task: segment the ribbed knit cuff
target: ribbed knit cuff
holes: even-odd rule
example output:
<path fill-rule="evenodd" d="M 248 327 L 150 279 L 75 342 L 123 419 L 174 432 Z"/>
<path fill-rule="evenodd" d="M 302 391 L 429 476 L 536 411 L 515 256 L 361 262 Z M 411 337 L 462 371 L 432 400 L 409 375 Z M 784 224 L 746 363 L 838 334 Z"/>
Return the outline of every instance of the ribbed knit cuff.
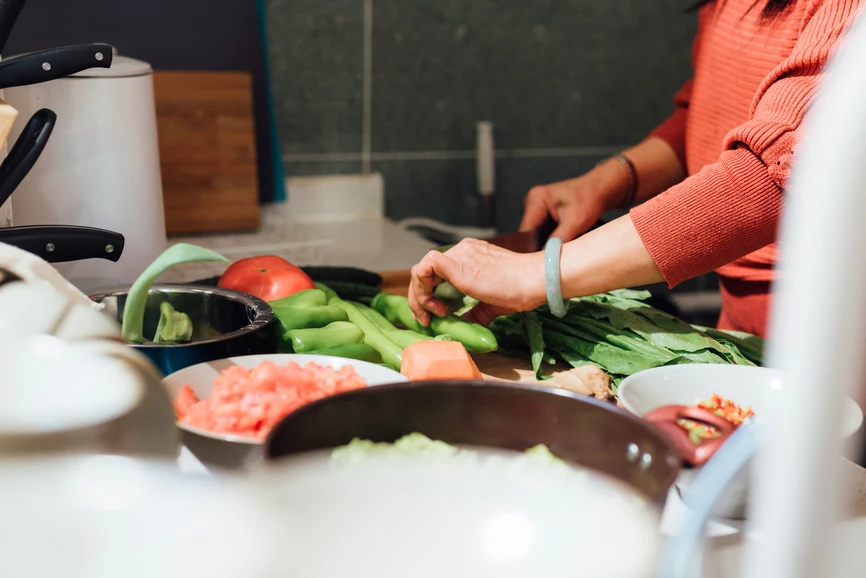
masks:
<path fill-rule="evenodd" d="M 774 241 L 782 208 L 782 191 L 770 176 L 766 165 L 748 149 L 740 148 L 722 153 L 720 160 L 662 194 L 633 209 L 630 214 L 639 235 L 670 288 L 690 278 L 704 274 L 760 248 Z"/>

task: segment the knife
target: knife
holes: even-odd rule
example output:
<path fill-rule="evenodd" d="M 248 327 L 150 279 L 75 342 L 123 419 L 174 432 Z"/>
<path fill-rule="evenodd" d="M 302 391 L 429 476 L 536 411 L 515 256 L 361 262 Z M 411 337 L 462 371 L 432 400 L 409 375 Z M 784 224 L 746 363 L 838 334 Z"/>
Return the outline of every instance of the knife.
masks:
<path fill-rule="evenodd" d="M 6 202 L 26 176 L 38 159 L 46 145 L 55 124 L 57 116 L 54 112 L 48 109 L 41 109 L 32 116 L 6 157 L 0 164 L 0 205 Z"/>
<path fill-rule="evenodd" d="M 58 263 L 96 258 L 117 262 L 120 258 L 124 248 L 125 240 L 122 234 L 102 229 L 81 226 L 61 225 L 35 225 L 4 228 L 0 228 L 0 242 L 15 246 L 37 255 L 49 263 Z"/>
<path fill-rule="evenodd" d="M 533 230 L 507 234 L 485 239 L 487 243 L 518 253 L 533 253 L 541 250 L 551 235 L 558 225 L 556 221 L 549 217 L 541 226 Z M 453 247 L 453 244 L 440 247 L 435 250 L 444 252 Z"/>
<path fill-rule="evenodd" d="M 0 0 L 0 54 L 3 54 L 7 41 L 24 5 L 26 0 Z"/>
<path fill-rule="evenodd" d="M 0 89 L 36 84 L 66 77 L 91 68 L 110 68 L 113 58 L 113 49 L 109 44 L 96 43 L 67 46 L 38 51 L 13 57 L 0 61 Z"/>

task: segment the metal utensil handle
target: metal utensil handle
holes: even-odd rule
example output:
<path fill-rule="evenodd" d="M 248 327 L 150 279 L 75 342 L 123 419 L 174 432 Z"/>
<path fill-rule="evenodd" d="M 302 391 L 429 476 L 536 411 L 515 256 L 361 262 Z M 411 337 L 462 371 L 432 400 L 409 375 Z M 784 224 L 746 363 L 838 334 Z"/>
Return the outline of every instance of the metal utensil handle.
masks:
<path fill-rule="evenodd" d="M 100 258 L 115 262 L 119 260 L 124 248 L 125 240 L 122 234 L 107 230 L 88 227 L 61 225 L 25 226 L 0 229 L 0 242 L 15 246 L 37 255 L 49 263 L 59 263 L 94 258 Z"/>
<path fill-rule="evenodd" d="M 12 30 L 15 25 L 26 0 L 0 0 L 0 54 L 3 54 L 7 42 Z"/>
<path fill-rule="evenodd" d="M 56 114 L 48 109 L 41 109 L 32 116 L 6 157 L 0 165 L 0 206 L 8 199 L 20 184 L 35 164 L 45 147 L 56 123 Z"/>
<path fill-rule="evenodd" d="M 706 462 L 724 442 L 738 428 L 733 423 L 707 410 L 698 407 L 678 405 L 671 405 L 658 408 L 645 415 L 644 419 L 658 426 L 675 446 L 685 462 L 693 466 L 699 466 Z M 677 423 L 683 419 L 691 420 L 714 428 L 720 432 L 719 436 L 702 440 L 700 444 L 695 444 L 691 439 L 688 432 Z"/>
<path fill-rule="evenodd" d="M 113 58 L 113 49 L 109 44 L 95 43 L 68 46 L 38 51 L 0 61 L 0 89 L 37 84 L 66 77 L 91 68 L 110 68 Z"/>

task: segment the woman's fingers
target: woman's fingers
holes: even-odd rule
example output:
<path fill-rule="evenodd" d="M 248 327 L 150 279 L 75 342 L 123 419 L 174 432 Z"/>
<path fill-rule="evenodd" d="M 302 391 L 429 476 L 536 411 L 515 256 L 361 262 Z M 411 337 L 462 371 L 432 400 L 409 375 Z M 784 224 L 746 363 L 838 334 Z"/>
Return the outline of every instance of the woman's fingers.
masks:
<path fill-rule="evenodd" d="M 552 233 L 550 237 L 555 237 L 565 242 L 573 240 L 591 228 L 594 223 L 590 221 L 587 214 L 577 206 L 573 205 L 561 211 L 558 225 Z"/>
<path fill-rule="evenodd" d="M 485 303 L 479 303 L 463 316 L 466 320 L 472 322 L 487 326 L 495 319 L 503 315 L 514 313 L 511 310 L 499 307 L 491 306 Z"/>
<path fill-rule="evenodd" d="M 526 231 L 533 230 L 544 224 L 547 219 L 550 212 L 547 200 L 548 190 L 548 186 L 537 186 L 530 190 L 526 197 L 524 215 L 519 227 L 519 231 Z"/>
<path fill-rule="evenodd" d="M 447 308 L 441 301 L 433 296 L 436 287 L 443 281 L 450 281 L 459 270 L 459 265 L 454 260 L 442 253 L 435 251 L 430 251 L 417 265 L 412 268 L 412 277 L 410 282 L 409 303 L 415 317 L 422 325 L 427 326 L 430 320 L 429 312 L 441 317 L 447 315 Z"/>

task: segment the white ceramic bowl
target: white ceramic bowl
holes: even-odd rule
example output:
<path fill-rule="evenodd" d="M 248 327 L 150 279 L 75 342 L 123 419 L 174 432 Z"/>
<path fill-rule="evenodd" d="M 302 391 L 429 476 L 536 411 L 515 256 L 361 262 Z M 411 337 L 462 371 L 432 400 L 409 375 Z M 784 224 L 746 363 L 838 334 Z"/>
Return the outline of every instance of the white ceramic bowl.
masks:
<path fill-rule="evenodd" d="M 660 367 L 636 373 L 622 381 L 618 391 L 619 400 L 625 409 L 642 416 L 659 407 L 670 405 L 694 405 L 717 394 L 742 406 L 751 406 L 756 419 L 768 418 L 778 406 L 777 400 L 786 393 L 781 373 L 773 369 L 747 366 L 703 364 L 691 364 Z M 745 518 L 747 491 L 746 476 L 742 475 L 730 489 L 717 514 L 727 518 L 740 519 Z M 844 407 L 843 423 L 844 439 L 850 439 L 860 428 L 863 421 L 863 411 L 853 399 L 847 398 Z M 698 468 L 684 468 L 675 484 L 681 494 L 685 495 L 689 486 L 698 472 Z"/>
<path fill-rule="evenodd" d="M 174 401 L 184 385 L 189 385 L 199 399 L 205 399 L 210 396 L 215 380 L 223 370 L 233 365 L 254 368 L 266 360 L 282 366 L 292 361 L 302 366 L 312 362 L 321 366 L 342 367 L 350 364 L 369 386 L 409 381 L 398 372 L 376 364 L 350 359 L 318 355 L 292 354 L 265 354 L 235 357 L 199 364 L 180 370 L 165 377 L 163 383 Z M 178 422 L 184 444 L 206 467 L 220 469 L 234 469 L 253 466 L 261 462 L 263 457 L 264 440 L 228 434 L 215 433 Z"/>

